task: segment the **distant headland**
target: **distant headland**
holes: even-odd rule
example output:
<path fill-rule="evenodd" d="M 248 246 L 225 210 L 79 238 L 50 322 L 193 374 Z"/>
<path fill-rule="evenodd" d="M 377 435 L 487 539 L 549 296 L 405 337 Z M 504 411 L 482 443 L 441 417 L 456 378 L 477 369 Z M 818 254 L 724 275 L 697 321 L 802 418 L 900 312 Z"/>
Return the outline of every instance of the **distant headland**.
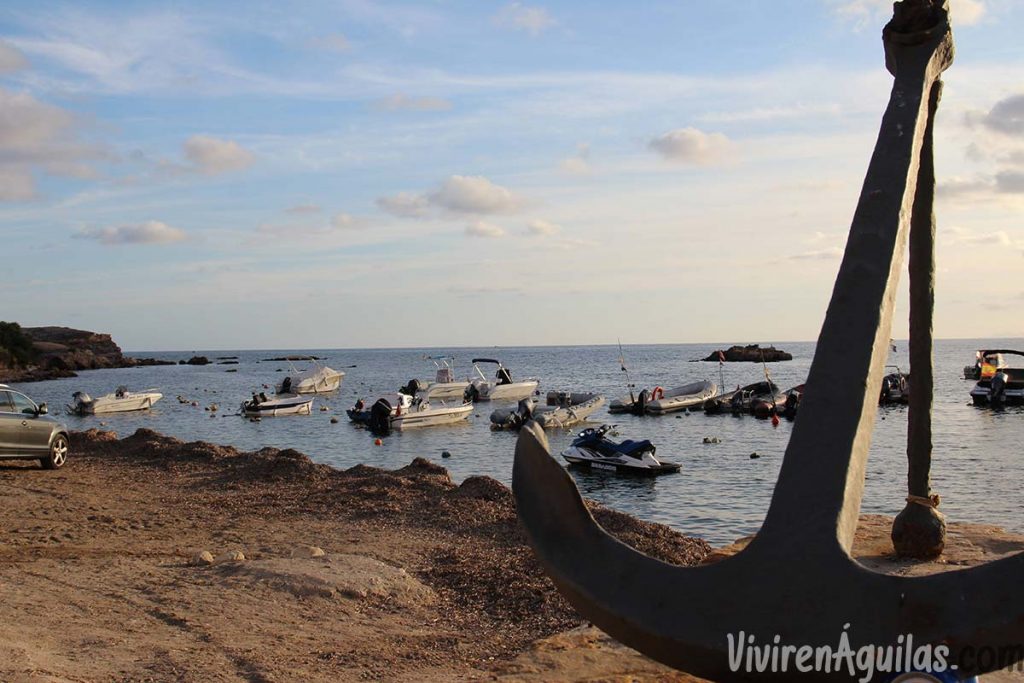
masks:
<path fill-rule="evenodd" d="M 82 370 L 176 364 L 171 361 L 151 359 L 138 359 L 125 356 L 119 346 L 112 340 L 111 335 L 59 326 L 31 327 L 22 328 L 18 323 L 0 321 L 0 382 L 27 382 L 76 376 L 76 371 Z"/>

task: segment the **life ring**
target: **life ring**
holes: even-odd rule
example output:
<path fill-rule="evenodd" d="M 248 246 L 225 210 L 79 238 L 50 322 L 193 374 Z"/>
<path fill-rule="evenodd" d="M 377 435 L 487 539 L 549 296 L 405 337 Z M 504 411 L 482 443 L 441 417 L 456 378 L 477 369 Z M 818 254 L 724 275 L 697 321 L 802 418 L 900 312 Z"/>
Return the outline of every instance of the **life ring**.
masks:
<path fill-rule="evenodd" d="M 656 386 L 651 393 L 651 400 L 658 400 L 664 398 L 664 389 L 660 386 Z"/>

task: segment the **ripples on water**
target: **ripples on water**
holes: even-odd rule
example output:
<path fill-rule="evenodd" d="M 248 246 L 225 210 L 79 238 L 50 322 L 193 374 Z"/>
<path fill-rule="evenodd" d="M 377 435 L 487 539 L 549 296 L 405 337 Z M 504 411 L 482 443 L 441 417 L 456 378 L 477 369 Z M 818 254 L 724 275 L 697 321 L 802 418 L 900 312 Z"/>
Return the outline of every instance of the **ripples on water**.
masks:
<path fill-rule="evenodd" d="M 467 375 L 472 356 L 498 357 L 512 370 L 514 378 L 540 377 L 542 389 L 598 390 L 611 399 L 627 393 L 615 346 L 521 348 L 309 351 L 347 374 L 340 392 L 316 400 L 312 416 L 265 419 L 257 424 L 233 415 L 241 401 L 262 384 L 274 385 L 289 365 L 264 359 L 299 351 L 201 352 L 209 357 L 238 355 L 240 365 L 171 366 L 89 371 L 76 378 L 21 385 L 22 389 L 57 413 L 76 389 L 101 396 L 123 383 L 136 391 L 154 387 L 166 396 L 150 413 L 65 418 L 71 430 L 103 426 L 124 436 L 143 426 L 186 440 L 204 440 L 249 450 L 265 446 L 297 448 L 315 460 L 343 469 L 361 463 L 387 468 L 401 467 L 418 455 L 447 466 L 456 482 L 473 475 L 486 475 L 510 484 L 515 434 L 489 431 L 490 404 L 479 404 L 466 424 L 396 433 L 376 447 L 370 434 L 349 424 L 343 411 L 357 400 L 396 389 L 413 377 L 433 379 L 433 365 L 422 356 L 453 352 L 458 376 Z M 601 410 L 592 419 L 619 425 L 620 438 L 648 438 L 658 446 L 658 456 L 683 463 L 682 473 L 651 479 L 626 478 L 604 473 L 573 473 L 584 494 L 612 507 L 721 545 L 757 531 L 766 512 L 792 425 L 784 420 L 776 430 L 768 422 L 742 417 L 682 413 L 658 417 L 612 416 Z M 936 342 L 933 486 L 943 497 L 942 508 L 950 520 L 994 523 L 1022 532 L 1024 493 L 1018 482 L 1016 462 L 1024 436 L 1024 411 L 1013 407 L 1000 412 L 970 407 L 970 383 L 962 379 L 962 367 L 973 362 L 975 349 L 994 342 L 956 340 Z M 906 474 L 906 407 L 880 408 L 871 449 L 863 511 L 894 515 L 903 508 Z M 689 362 L 709 354 L 715 344 L 626 346 L 626 361 L 637 387 L 669 387 L 704 378 L 719 382 L 717 363 Z M 774 380 L 784 389 L 805 381 L 814 347 L 811 343 L 777 344 L 794 355 L 794 361 L 768 365 Z M 762 380 L 760 364 L 732 363 L 723 368 L 727 387 Z M 553 452 L 558 453 L 572 441 L 573 431 L 548 432 Z M 888 361 L 908 368 L 905 342 Z M 135 354 L 175 360 L 192 356 L 192 352 Z M 1000 340 L 999 346 L 1024 348 L 1024 340 Z M 202 407 L 217 402 L 221 409 L 213 418 Z M 177 394 L 199 402 L 200 407 L 177 403 Z M 721 444 L 703 444 L 704 436 L 720 437 Z M 453 457 L 440 459 L 446 449 Z"/>

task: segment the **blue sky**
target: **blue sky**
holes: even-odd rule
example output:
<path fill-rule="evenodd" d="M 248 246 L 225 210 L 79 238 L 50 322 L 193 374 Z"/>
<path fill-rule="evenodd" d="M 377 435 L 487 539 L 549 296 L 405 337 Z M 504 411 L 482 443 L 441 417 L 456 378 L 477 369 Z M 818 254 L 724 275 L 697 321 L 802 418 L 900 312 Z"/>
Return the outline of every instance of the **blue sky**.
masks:
<path fill-rule="evenodd" d="M 144 349 L 499 345 L 800 340 L 816 338 L 889 87 L 879 35 L 892 7 L 886 0 L 709 3 L 447 2 L 400 3 L 339 0 L 319 3 L 5 3 L 0 10 L 0 241 L 8 291 L 0 317 L 27 325 L 63 324 L 110 332 L 125 348 Z M 1019 0 L 952 0 L 957 59 L 947 77 L 937 132 L 939 260 L 935 333 L 942 337 L 1024 336 L 1019 312 L 1024 304 L 1024 59 L 1018 46 L 1024 6 Z"/>

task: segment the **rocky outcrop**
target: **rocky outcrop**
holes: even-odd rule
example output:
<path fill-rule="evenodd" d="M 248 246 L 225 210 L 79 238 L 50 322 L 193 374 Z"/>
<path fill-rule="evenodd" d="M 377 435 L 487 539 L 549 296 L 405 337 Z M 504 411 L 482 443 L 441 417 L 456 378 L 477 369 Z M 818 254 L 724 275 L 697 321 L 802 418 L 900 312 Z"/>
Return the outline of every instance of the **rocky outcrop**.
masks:
<path fill-rule="evenodd" d="M 96 369 L 134 367 L 140 365 L 162 365 L 171 363 L 154 359 L 134 359 L 123 355 L 122 351 L 109 334 L 104 334 L 58 326 L 21 328 L 21 332 L 31 341 L 34 356 L 29 363 L 5 363 L 0 358 L 0 381 L 13 382 L 25 382 L 76 376 L 76 371 Z"/>
<path fill-rule="evenodd" d="M 756 344 L 743 346 L 735 345 L 726 350 L 716 350 L 702 360 L 707 361 L 744 362 L 772 362 L 792 360 L 792 354 L 777 349 L 773 346 L 763 348 Z"/>

